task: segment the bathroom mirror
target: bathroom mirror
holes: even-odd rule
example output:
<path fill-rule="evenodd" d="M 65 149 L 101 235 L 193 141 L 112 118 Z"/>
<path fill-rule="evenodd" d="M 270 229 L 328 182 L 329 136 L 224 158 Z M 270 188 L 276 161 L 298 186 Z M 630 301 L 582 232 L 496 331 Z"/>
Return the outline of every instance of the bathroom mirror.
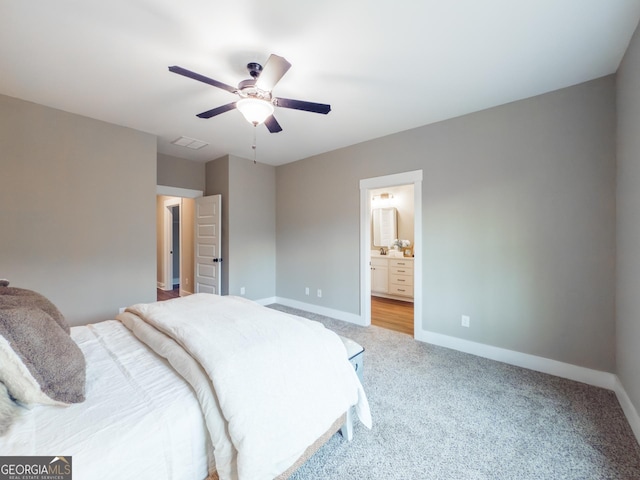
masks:
<path fill-rule="evenodd" d="M 387 208 L 377 208 L 372 211 L 373 241 L 373 245 L 376 247 L 389 247 L 397 237 L 397 214 L 396 208 L 392 207 Z"/>

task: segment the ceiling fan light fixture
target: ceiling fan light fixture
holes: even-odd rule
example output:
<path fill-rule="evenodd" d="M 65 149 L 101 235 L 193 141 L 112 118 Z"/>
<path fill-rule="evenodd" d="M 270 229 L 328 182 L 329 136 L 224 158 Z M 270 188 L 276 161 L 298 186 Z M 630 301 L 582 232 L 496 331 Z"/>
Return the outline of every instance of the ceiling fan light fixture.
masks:
<path fill-rule="evenodd" d="M 241 112 L 248 122 L 256 126 L 262 123 L 274 113 L 274 105 L 269 101 L 257 98 L 250 97 L 248 98 L 243 98 L 236 103 L 236 108 Z"/>

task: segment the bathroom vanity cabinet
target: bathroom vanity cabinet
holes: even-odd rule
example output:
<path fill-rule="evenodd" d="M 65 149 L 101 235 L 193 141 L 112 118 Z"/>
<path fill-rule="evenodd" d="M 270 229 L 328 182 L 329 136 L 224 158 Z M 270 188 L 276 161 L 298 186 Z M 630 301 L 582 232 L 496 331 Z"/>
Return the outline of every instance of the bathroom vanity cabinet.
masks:
<path fill-rule="evenodd" d="M 370 260 L 371 268 L 371 291 L 372 295 L 407 301 L 413 301 L 414 259 L 409 257 L 372 256 Z"/>

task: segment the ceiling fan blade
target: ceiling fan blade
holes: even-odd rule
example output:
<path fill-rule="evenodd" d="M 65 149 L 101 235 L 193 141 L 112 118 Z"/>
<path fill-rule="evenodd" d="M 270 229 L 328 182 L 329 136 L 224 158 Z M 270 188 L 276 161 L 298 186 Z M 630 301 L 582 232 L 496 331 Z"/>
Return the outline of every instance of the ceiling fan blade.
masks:
<path fill-rule="evenodd" d="M 279 107 L 308 111 L 313 113 L 328 114 L 331 110 L 331 106 L 327 104 L 323 104 L 304 101 L 283 98 L 276 97 L 274 100 L 274 104 Z"/>
<path fill-rule="evenodd" d="M 236 102 L 233 102 L 198 114 L 196 115 L 200 118 L 207 119 L 212 117 L 226 112 L 236 108 Z"/>
<path fill-rule="evenodd" d="M 292 65 L 285 59 L 277 55 L 271 54 L 259 76 L 256 81 L 255 86 L 261 90 L 270 92 L 278 82 L 286 73 Z"/>
<path fill-rule="evenodd" d="M 236 93 L 238 89 L 226 84 L 202 75 L 183 68 L 178 66 L 169 66 L 169 71 L 179 74 L 184 76 L 213 86 L 219 88 L 226 90 L 232 93 Z"/>
<path fill-rule="evenodd" d="M 265 125 L 268 129 L 270 133 L 277 133 L 283 130 L 282 129 L 282 128 L 273 115 L 270 115 L 264 122 Z"/>

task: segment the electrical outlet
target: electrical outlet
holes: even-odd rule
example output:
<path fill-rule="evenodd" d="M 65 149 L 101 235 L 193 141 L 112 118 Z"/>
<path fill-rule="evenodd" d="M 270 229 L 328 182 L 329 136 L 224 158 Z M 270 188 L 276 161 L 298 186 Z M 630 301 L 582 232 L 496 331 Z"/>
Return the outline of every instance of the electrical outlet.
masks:
<path fill-rule="evenodd" d="M 319 289 L 317 291 L 317 297 L 321 298 L 322 296 L 322 291 L 323 290 Z"/>
<path fill-rule="evenodd" d="M 185 279 L 185 283 L 188 287 L 189 283 L 189 279 L 187 276 Z"/>
<path fill-rule="evenodd" d="M 305 287 L 305 295 L 308 295 L 306 296 L 310 295 L 310 291 L 309 287 Z"/>
<path fill-rule="evenodd" d="M 246 291 L 244 286 L 240 288 L 240 293 L 241 295 L 245 295 Z"/>
<path fill-rule="evenodd" d="M 466 315 L 462 315 L 461 320 L 461 326 L 464 327 L 469 328 L 470 326 L 470 317 Z"/>

